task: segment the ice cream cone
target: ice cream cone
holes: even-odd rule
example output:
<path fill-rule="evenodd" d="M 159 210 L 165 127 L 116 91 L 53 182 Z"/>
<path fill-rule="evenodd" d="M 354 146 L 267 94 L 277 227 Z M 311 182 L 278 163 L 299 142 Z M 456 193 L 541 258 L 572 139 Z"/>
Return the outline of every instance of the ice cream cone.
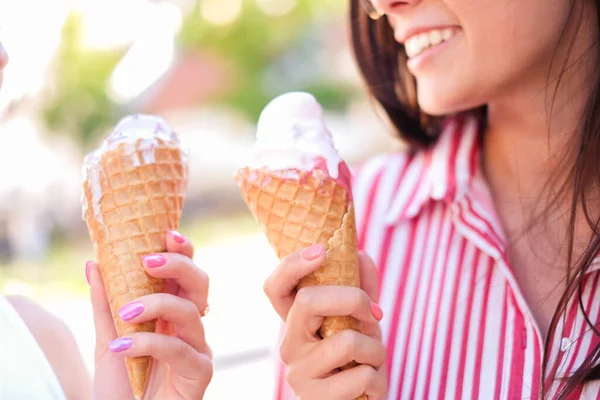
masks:
<path fill-rule="evenodd" d="M 272 171 L 265 168 L 255 170 L 245 167 L 237 171 L 236 180 L 246 203 L 266 235 L 278 258 L 282 259 L 292 253 L 319 242 L 326 249 L 326 258 L 324 263 L 319 269 L 302 279 L 297 288 L 314 285 L 336 285 L 360 287 L 360 282 L 354 212 L 353 205 L 344 186 L 320 170 L 294 172 Z M 345 329 L 359 329 L 358 322 L 354 317 L 326 317 L 319 331 L 323 339 Z"/>
<path fill-rule="evenodd" d="M 257 138 L 248 163 L 237 171 L 235 177 L 244 199 L 252 213 L 261 226 L 277 256 L 281 259 L 290 254 L 317 243 L 322 244 L 326 251 L 325 260 L 321 267 L 301 280 L 297 289 L 313 285 L 332 285 L 360 287 L 359 265 L 353 201 L 350 191 L 351 183 L 350 172 L 334 146 L 332 136 L 325 124 L 322 107 L 311 94 L 300 92 L 291 92 L 279 96 L 271 101 L 262 112 L 257 127 Z M 359 321 L 349 316 L 325 317 L 319 331 L 321 337 L 326 338 L 342 330 L 360 328 Z M 341 369 L 355 367 L 356 363 L 352 362 Z M 366 396 L 360 396 L 358 400 L 365 400 Z"/>
<path fill-rule="evenodd" d="M 147 139 L 136 139 L 122 143 L 116 142 L 102 151 L 91 155 L 86 162 L 84 186 L 84 215 L 96 253 L 103 281 L 118 335 L 126 336 L 136 332 L 155 332 L 156 321 L 137 324 L 126 323 L 119 318 L 118 309 L 142 296 L 163 291 L 163 281 L 147 275 L 142 264 L 142 257 L 147 254 L 165 252 L 165 238 L 167 231 L 178 228 L 187 185 L 187 168 L 183 153 L 177 144 L 160 138 L 154 138 L 150 146 Z M 143 397 L 152 361 L 151 357 L 126 358 L 126 364 L 132 389 L 137 400 Z"/>

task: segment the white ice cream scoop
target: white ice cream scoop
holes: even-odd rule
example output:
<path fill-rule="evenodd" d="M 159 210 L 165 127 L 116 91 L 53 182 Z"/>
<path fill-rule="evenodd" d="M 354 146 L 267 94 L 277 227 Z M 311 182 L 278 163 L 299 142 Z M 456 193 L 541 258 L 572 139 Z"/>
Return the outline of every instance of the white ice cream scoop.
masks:
<path fill-rule="evenodd" d="M 257 130 L 257 140 L 253 148 L 253 155 L 249 167 L 254 168 L 267 168 L 271 170 L 285 170 L 289 169 L 306 170 L 312 170 L 318 164 L 326 163 L 329 175 L 336 179 L 339 175 L 339 166 L 343 162 L 334 146 L 331 134 L 325 125 L 322 107 L 312 95 L 302 92 L 290 92 L 275 98 L 265 107 L 260 117 Z"/>
<path fill-rule="evenodd" d="M 89 182 L 93 195 L 93 204 L 97 218 L 101 218 L 99 210 L 99 203 L 102 197 L 100 182 L 101 167 L 100 162 L 104 154 L 116 149 L 120 146 L 125 146 L 123 154 L 130 158 L 129 165 L 138 166 L 156 162 L 155 149 L 161 144 L 179 147 L 181 152 L 182 160 L 187 160 L 187 152 L 181 148 L 179 136 L 169 128 L 164 119 L 152 115 L 136 114 L 122 118 L 100 147 L 86 156 L 83 166 L 83 178 Z M 83 214 L 85 219 L 87 204 L 82 195 Z"/>
<path fill-rule="evenodd" d="M 134 142 L 140 139 L 145 140 L 160 139 L 166 142 L 170 142 L 179 143 L 179 138 L 168 126 L 164 120 L 158 116 L 141 114 L 134 114 L 136 115 L 127 116 L 121 119 L 115 127 L 113 131 L 108 137 L 105 144 L 109 146 L 115 142 Z"/>

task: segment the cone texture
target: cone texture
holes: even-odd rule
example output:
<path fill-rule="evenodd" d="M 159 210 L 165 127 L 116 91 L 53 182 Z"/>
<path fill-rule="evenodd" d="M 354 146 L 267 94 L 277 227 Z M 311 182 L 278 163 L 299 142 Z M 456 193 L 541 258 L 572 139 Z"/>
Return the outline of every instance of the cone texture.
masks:
<path fill-rule="evenodd" d="M 246 167 L 237 171 L 236 179 L 244 199 L 252 213 L 265 233 L 278 258 L 281 259 L 292 253 L 317 243 L 322 244 L 326 251 L 326 259 L 322 267 L 301 280 L 297 288 L 314 285 L 336 285 L 360 287 L 360 282 L 354 210 L 345 187 L 319 169 L 309 172 L 270 171 L 266 169 L 253 170 Z M 326 317 L 319 331 L 320 335 L 325 338 L 345 329 L 359 329 L 358 321 L 352 317 Z"/>
<path fill-rule="evenodd" d="M 168 230 L 177 229 L 187 186 L 187 168 L 179 148 L 161 141 L 153 150 L 153 161 L 146 163 L 148 149 L 131 151 L 131 145 L 120 145 L 114 150 L 104 153 L 95 166 L 91 167 L 84 185 L 84 194 L 87 207 L 85 218 L 95 248 L 101 274 L 117 331 L 119 336 L 126 336 L 135 332 L 155 332 L 156 321 L 133 325 L 126 323 L 119 318 L 118 309 L 139 297 L 163 291 L 163 281 L 149 276 L 144 270 L 142 256 L 166 251 L 165 236 Z M 134 395 L 138 400 L 143 397 L 152 357 L 127 358 L 126 364 Z M 95 172 L 96 176 L 93 182 L 89 179 Z"/>

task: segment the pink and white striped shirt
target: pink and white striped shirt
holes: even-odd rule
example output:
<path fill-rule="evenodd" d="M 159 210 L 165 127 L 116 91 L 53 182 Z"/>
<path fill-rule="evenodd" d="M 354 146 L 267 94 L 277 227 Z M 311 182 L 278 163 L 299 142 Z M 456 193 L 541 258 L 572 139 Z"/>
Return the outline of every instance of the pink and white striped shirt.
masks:
<path fill-rule="evenodd" d="M 428 150 L 411 155 L 406 153 L 379 156 L 365 163 L 355 176 L 353 186 L 360 246 L 378 264 L 381 293 L 379 302 L 384 312 L 381 328 L 388 353 L 387 366 L 389 381 L 388 399 L 536 399 L 540 397 L 542 359 L 544 344 L 538 327 L 516 281 L 506 257 L 506 240 L 486 183 L 479 168 L 479 129 L 477 121 L 472 116 L 460 116 L 448 120 L 436 145 Z M 586 323 L 576 299 L 568 308 L 568 312 L 559 325 L 551 347 L 549 368 L 559 378 L 568 377 L 600 343 L 600 339 Z M 600 315 L 600 262 L 595 262 L 585 278 L 582 289 L 583 304 L 591 321 L 597 326 Z M 571 399 L 600 399 L 600 380 L 579 387 Z M 276 400 L 295 399 L 293 393 L 284 381 L 284 372 L 282 366 L 275 395 Z M 549 398 L 554 398 L 565 382 L 556 378 L 550 389 Z"/>

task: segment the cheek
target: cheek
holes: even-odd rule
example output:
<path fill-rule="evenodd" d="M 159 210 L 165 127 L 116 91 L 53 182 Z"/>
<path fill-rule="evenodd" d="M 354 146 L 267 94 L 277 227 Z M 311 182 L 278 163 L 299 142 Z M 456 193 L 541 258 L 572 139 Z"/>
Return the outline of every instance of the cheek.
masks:
<path fill-rule="evenodd" d="M 457 13 L 463 32 L 453 49 L 436 65 L 424 73 L 417 75 L 419 103 L 424 111 L 436 115 L 442 115 L 476 107 L 488 103 L 512 88 L 543 78 L 552 59 L 552 55 L 569 11 L 569 2 L 557 0 L 506 0 L 502 2 L 492 2 L 485 0 L 478 2 L 479 6 L 457 9 Z M 456 0 L 457 6 L 466 2 Z"/>

